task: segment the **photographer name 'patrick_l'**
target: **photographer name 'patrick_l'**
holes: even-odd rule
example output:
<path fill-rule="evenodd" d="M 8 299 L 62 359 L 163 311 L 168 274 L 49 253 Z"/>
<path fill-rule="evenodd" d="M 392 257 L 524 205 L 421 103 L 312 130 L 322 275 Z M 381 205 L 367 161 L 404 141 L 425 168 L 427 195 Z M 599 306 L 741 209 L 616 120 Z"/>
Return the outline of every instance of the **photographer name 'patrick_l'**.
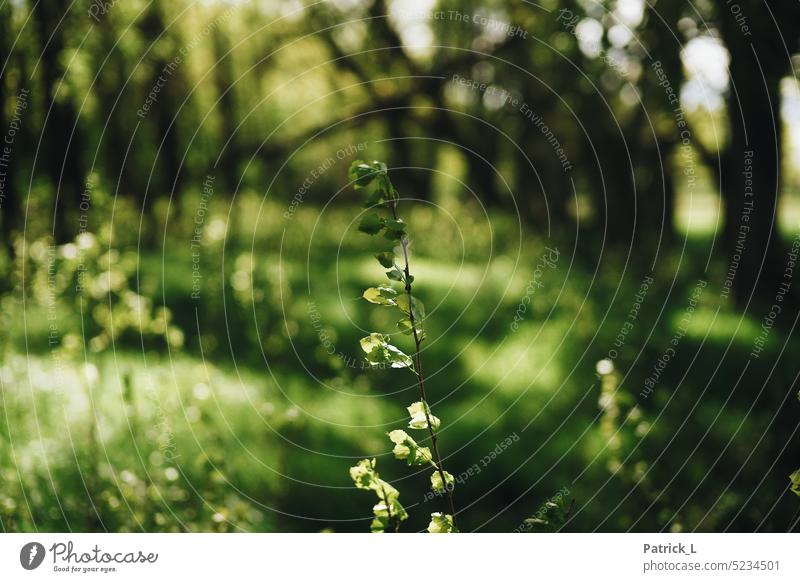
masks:
<path fill-rule="evenodd" d="M 698 553 L 693 543 L 688 544 L 688 550 L 687 548 L 687 544 L 681 543 L 659 544 L 651 544 L 645 543 L 643 546 L 643 553 L 648 554 L 677 554 L 690 555 Z"/>

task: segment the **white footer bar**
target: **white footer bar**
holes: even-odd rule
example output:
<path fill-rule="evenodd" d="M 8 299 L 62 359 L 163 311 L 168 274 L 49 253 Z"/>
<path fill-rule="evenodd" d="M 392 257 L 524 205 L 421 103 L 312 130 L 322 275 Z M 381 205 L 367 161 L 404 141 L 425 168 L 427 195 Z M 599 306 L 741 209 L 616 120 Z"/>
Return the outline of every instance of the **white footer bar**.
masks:
<path fill-rule="evenodd" d="M 119 581 L 164 580 L 168 579 L 273 580 L 291 579 L 351 582 L 361 579 L 404 582 L 417 579 L 470 580 L 577 580 L 583 575 L 589 580 L 800 580 L 800 537 L 793 534 L 462 534 L 458 535 L 282 534 L 0 534 L 0 580 L 98 579 Z"/>

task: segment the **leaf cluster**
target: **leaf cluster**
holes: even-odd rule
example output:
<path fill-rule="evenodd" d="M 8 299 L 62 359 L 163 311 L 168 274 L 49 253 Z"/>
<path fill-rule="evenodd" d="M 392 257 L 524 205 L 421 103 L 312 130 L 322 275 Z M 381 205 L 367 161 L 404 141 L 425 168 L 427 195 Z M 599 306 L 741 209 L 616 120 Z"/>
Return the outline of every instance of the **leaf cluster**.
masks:
<path fill-rule="evenodd" d="M 370 303 L 399 310 L 403 316 L 397 321 L 397 329 L 415 339 L 417 362 L 419 358 L 419 345 L 425 338 L 423 323 L 425 316 L 424 304 L 412 295 L 411 286 L 414 280 L 409 271 L 407 252 L 408 241 L 405 222 L 397 216 L 398 193 L 389 179 L 386 164 L 376 161 L 367 163 L 359 160 L 350 165 L 349 177 L 357 190 L 365 189 L 367 194 L 364 206 L 368 209 L 362 218 L 358 227 L 361 232 L 373 236 L 381 235 L 385 239 L 400 244 L 405 262 L 403 266 L 398 265 L 395 250 L 385 250 L 374 255 L 391 283 L 367 288 L 361 296 Z M 422 446 L 404 430 L 397 429 L 388 433 L 395 458 L 406 461 L 409 466 L 430 466 L 433 470 L 430 478 L 432 490 L 437 493 L 451 492 L 455 483 L 453 476 L 441 467 L 436 450 L 436 433 L 441 425 L 440 419 L 433 415 L 422 391 L 421 398 L 407 407 L 409 415 L 407 429 L 427 431 L 433 443 L 434 452 L 427 446 Z M 374 490 L 380 499 L 373 509 L 375 517 L 372 523 L 372 531 L 385 531 L 394 525 L 395 530 L 408 515 L 397 501 L 399 494 L 391 485 L 380 479 L 375 469 L 375 460 L 364 459 L 349 470 L 357 488 Z M 417 375 L 421 386 L 422 380 L 421 372 L 415 368 L 413 358 L 391 343 L 385 334 L 373 332 L 359 341 L 369 366 L 376 367 L 406 368 Z M 449 533 L 458 531 L 452 515 L 433 513 L 427 530 L 432 533 Z M 402 283 L 403 288 L 400 292 L 391 286 L 392 282 Z"/>

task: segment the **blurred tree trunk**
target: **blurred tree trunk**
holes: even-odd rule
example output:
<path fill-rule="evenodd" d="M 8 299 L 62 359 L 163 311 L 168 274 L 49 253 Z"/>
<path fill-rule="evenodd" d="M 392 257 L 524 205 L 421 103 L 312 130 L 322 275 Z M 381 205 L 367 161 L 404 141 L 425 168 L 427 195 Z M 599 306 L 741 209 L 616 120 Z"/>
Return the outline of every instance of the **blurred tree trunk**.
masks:
<path fill-rule="evenodd" d="M 19 213 L 18 194 L 15 188 L 15 166 L 13 162 L 0 169 L 4 175 L 2 197 L 0 197 L 0 228 L 2 228 L 4 245 L 9 257 L 13 257 L 13 246 L 12 231 L 15 226 Z M 12 8 L 11 4 L 7 2 L 0 6 L 0 69 L 2 73 L 0 77 L 0 127 L 4 133 L 7 129 L 9 121 L 6 115 L 9 91 L 7 86 L 11 64 L 10 42 L 12 37 L 11 32 Z"/>
<path fill-rule="evenodd" d="M 68 9 L 63 3 L 52 0 L 39 0 L 32 3 L 32 12 L 38 36 L 40 49 L 41 85 L 45 114 L 45 119 L 41 134 L 41 143 L 43 148 L 45 171 L 54 190 L 55 209 L 53 229 L 55 241 L 60 244 L 70 239 L 77 230 L 70 208 L 76 208 L 84 187 L 85 171 L 82 156 L 83 140 L 75 108 L 69 97 L 59 94 L 60 84 L 64 75 L 64 68 L 60 60 L 65 44 L 69 15 L 63 12 Z"/>
<path fill-rule="evenodd" d="M 499 153 L 499 141 L 497 129 L 486 126 L 477 120 L 469 120 L 471 138 L 467 141 L 459 144 L 465 147 L 469 147 L 472 151 L 464 151 L 467 159 L 467 186 L 472 189 L 474 196 L 489 208 L 496 208 L 502 206 L 503 198 L 497 186 L 497 157 Z"/>
<path fill-rule="evenodd" d="M 393 153 L 391 165 L 396 168 L 403 168 L 396 178 L 401 196 L 416 199 L 431 200 L 431 186 L 432 174 L 430 170 L 435 158 L 426 155 L 431 149 L 427 142 L 427 135 L 419 136 L 412 130 L 415 125 L 413 120 L 414 110 L 409 107 L 387 109 L 382 116 L 386 119 L 388 135 Z"/>
<path fill-rule="evenodd" d="M 776 219 L 781 182 L 781 167 L 783 151 L 780 82 L 790 69 L 789 53 L 797 51 L 800 31 L 800 6 L 795 2 L 780 3 L 772 6 L 772 13 L 756 0 L 741 5 L 753 36 L 746 36 L 734 14 L 723 6 L 719 6 L 721 30 L 724 42 L 730 53 L 730 88 L 727 102 L 731 141 L 721 157 L 720 190 L 725 203 L 725 218 L 723 245 L 732 255 L 740 244 L 741 259 L 733 284 L 734 298 L 743 307 L 753 298 L 768 303 L 773 302 L 787 262 L 786 248 L 781 240 Z M 746 157 L 753 168 L 749 176 L 745 162 Z M 746 236 L 743 249 L 739 241 L 740 233 Z"/>
<path fill-rule="evenodd" d="M 637 185 L 634 178 L 634 150 L 640 145 L 637 141 L 640 137 L 636 125 L 615 114 L 599 97 L 578 94 L 573 105 L 586 131 L 580 138 L 580 158 L 576 165 L 587 181 L 599 221 L 596 227 L 605 244 L 629 246 L 633 243 L 635 232 L 642 221 L 640 214 L 642 205 L 637 198 Z"/>
<path fill-rule="evenodd" d="M 142 192 L 141 210 L 145 215 L 147 226 L 142 233 L 142 243 L 151 247 L 159 242 L 159 234 L 156 227 L 159 223 L 155 214 L 154 202 L 161 197 L 172 198 L 171 210 L 173 220 L 180 209 L 181 175 L 181 160 L 183 153 L 178 133 L 178 119 L 180 103 L 178 96 L 182 78 L 181 71 L 189 54 L 180 55 L 183 61 L 176 64 L 174 60 L 179 55 L 177 45 L 180 43 L 172 43 L 165 29 L 162 2 L 153 0 L 147 13 L 140 23 L 143 40 L 152 58 L 152 73 L 147 93 L 154 87 L 159 86 L 158 100 L 152 104 L 149 114 L 153 116 L 156 140 L 154 146 L 157 158 L 152 161 L 156 169 L 155 180 L 150 183 L 149 192 Z M 165 50 L 169 46 L 174 50 Z"/>
<path fill-rule="evenodd" d="M 653 73 L 651 64 L 657 62 L 676 90 L 683 84 L 684 76 L 680 50 L 675 41 L 675 30 L 686 8 L 683 3 L 660 0 L 650 5 L 646 14 L 642 36 L 645 40 L 651 59 L 642 65 L 650 70 L 639 88 L 646 116 L 640 120 L 641 128 L 647 135 L 638 157 L 637 168 L 649 177 L 645 181 L 653 199 L 642 200 L 647 223 L 653 229 L 662 227 L 658 237 L 659 242 L 673 243 L 675 235 L 674 222 L 676 198 L 676 182 L 674 176 L 677 170 L 670 161 L 679 143 L 679 130 L 675 116 L 674 105 L 670 103 L 666 93 Z M 653 113 L 666 112 L 672 119 L 669 130 L 661 130 Z"/>
<path fill-rule="evenodd" d="M 127 107 L 129 101 L 122 89 L 131 68 L 121 46 L 117 44 L 116 30 L 108 14 L 99 28 L 101 50 L 96 59 L 95 66 L 102 71 L 94 85 L 101 117 L 99 123 L 103 142 L 99 145 L 102 149 L 107 178 L 112 181 L 115 189 L 118 183 L 128 193 L 141 192 L 144 188 L 141 169 L 135 167 L 136 156 L 130 155 L 129 148 L 129 141 L 132 137 L 132 129 L 125 124 L 122 112 L 128 113 L 136 107 Z"/>
<path fill-rule="evenodd" d="M 778 303 L 778 291 L 781 284 L 791 283 L 791 287 L 780 302 L 780 315 L 774 323 L 792 333 L 798 306 L 798 279 L 788 280 L 784 275 L 788 259 L 788 249 L 781 239 L 777 218 L 777 212 L 782 181 L 783 143 L 780 84 L 783 77 L 791 72 L 790 55 L 797 53 L 800 30 L 800 4 L 793 2 L 763 4 L 755 0 L 740 2 L 752 35 L 745 35 L 735 15 L 723 5 L 718 6 L 721 34 L 730 55 L 730 85 L 727 103 L 730 139 L 717 164 L 720 192 L 725 204 L 725 218 L 722 243 L 731 265 L 733 255 L 739 253 L 741 257 L 734 276 L 732 294 L 737 305 L 761 319 Z M 777 394 L 789 394 L 782 405 L 778 401 L 773 404 L 774 414 L 771 432 L 776 443 L 783 443 L 797 423 L 796 387 L 788 381 Z M 789 444 L 776 458 L 769 473 L 785 478 L 797 468 L 796 449 Z M 755 378 L 751 385 L 756 386 L 762 381 Z M 769 494 L 777 496 L 779 491 L 772 490 Z"/>
<path fill-rule="evenodd" d="M 219 163 L 217 167 L 222 170 L 218 172 L 220 188 L 227 194 L 232 195 L 239 179 L 238 164 L 241 154 L 237 135 L 236 102 L 234 91 L 234 75 L 227 32 L 218 27 L 213 31 L 212 40 L 214 54 L 213 77 L 218 97 L 216 107 L 220 122 L 220 142 L 223 149 L 219 154 Z"/>
<path fill-rule="evenodd" d="M 536 228 L 559 227 L 563 228 L 568 222 L 567 206 L 573 195 L 568 176 L 554 153 L 542 136 L 540 131 L 534 131 L 526 119 L 526 125 L 522 135 L 525 156 L 516 151 L 511 153 L 516 161 L 514 191 L 523 219 Z"/>
<path fill-rule="evenodd" d="M 15 250 L 12 244 L 15 234 L 22 233 L 27 201 L 30 194 L 28 188 L 32 170 L 32 152 L 39 130 L 36 123 L 41 123 L 40 111 L 36 109 L 36 101 L 33 97 L 31 76 L 29 72 L 28 59 L 29 55 L 26 49 L 18 46 L 11 56 L 15 70 L 16 81 L 14 93 L 14 104 L 24 94 L 28 105 L 22 113 L 24 117 L 14 141 L 14 152 L 9 169 L 7 191 L 8 195 L 5 202 L 5 219 L 3 223 L 4 237 L 10 245 L 10 251 L 13 255 Z M 8 116 L 5 123 L 10 123 Z M 7 84 L 6 91 L 11 88 Z"/>

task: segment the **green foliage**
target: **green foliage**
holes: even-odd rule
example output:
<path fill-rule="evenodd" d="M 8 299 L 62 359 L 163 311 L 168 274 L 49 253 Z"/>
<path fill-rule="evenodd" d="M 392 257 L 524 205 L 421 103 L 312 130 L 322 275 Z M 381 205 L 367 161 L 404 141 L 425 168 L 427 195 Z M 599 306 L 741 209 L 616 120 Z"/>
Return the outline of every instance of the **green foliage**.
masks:
<path fill-rule="evenodd" d="M 383 267 L 388 269 L 395 267 L 395 256 L 393 252 L 383 252 L 375 255 L 376 258 Z"/>
<path fill-rule="evenodd" d="M 405 230 L 406 226 L 402 219 L 392 220 L 394 219 L 387 219 L 383 221 L 383 226 L 386 232 L 385 232 L 384 236 L 389 239 L 401 239 L 405 234 Z"/>
<path fill-rule="evenodd" d="M 48 236 L 32 241 L 20 239 L 16 243 L 21 270 L 28 281 L 24 289 L 41 307 L 50 311 L 51 318 L 63 314 L 56 329 L 51 330 L 50 345 L 58 347 L 64 356 L 77 357 L 83 352 L 98 353 L 126 340 L 160 339 L 174 347 L 181 347 L 185 338 L 181 329 L 172 323 L 172 311 L 166 307 L 154 305 L 151 299 L 131 288 L 136 284 L 137 254 L 133 251 L 120 251 L 112 246 L 110 237 L 99 237 L 85 231 L 70 242 L 56 246 Z M 71 318 L 70 314 L 78 314 L 81 318 Z"/>
<path fill-rule="evenodd" d="M 407 407 L 410 417 L 408 427 L 412 429 L 422 430 L 431 428 L 434 432 L 440 428 L 440 419 L 432 415 L 428 406 L 424 401 L 419 401 L 413 403 Z"/>
<path fill-rule="evenodd" d="M 436 493 L 440 493 L 453 488 L 455 482 L 454 478 L 449 472 L 445 471 L 441 473 L 435 470 L 430 476 L 432 490 Z M 442 473 L 444 475 L 444 482 L 442 478 Z"/>
<path fill-rule="evenodd" d="M 413 296 L 409 299 L 408 293 L 397 297 L 397 307 L 406 314 L 410 316 L 413 310 L 415 322 L 419 324 L 420 322 L 424 321 L 425 313 L 424 304 Z"/>
<path fill-rule="evenodd" d="M 383 177 L 387 175 L 387 168 L 385 164 L 380 162 L 375 161 L 368 163 L 356 159 L 351 165 L 348 174 L 349 179 L 354 183 L 354 189 L 359 189 L 369 186 L 377 178 Z"/>
<path fill-rule="evenodd" d="M 373 367 L 389 366 L 393 368 L 408 368 L 413 369 L 412 359 L 398 348 L 388 343 L 386 336 L 379 333 L 372 333 L 360 340 L 361 349 L 365 352 L 367 362 Z"/>
<path fill-rule="evenodd" d="M 368 212 L 362 218 L 359 223 L 358 230 L 369 235 L 376 235 L 383 232 L 384 238 L 393 241 L 399 241 L 405 234 L 406 225 L 402 220 L 383 217 L 375 212 Z M 387 268 L 392 267 L 391 263 Z"/>
<path fill-rule="evenodd" d="M 371 532 L 380 534 L 390 528 L 397 530 L 399 523 L 407 519 L 408 514 L 399 502 L 399 491 L 381 478 L 375 469 L 376 463 L 375 459 L 363 459 L 350 469 L 350 475 L 357 488 L 374 491 L 378 499 L 378 503 L 373 506 L 374 519 L 371 524 Z"/>
<path fill-rule="evenodd" d="M 378 208 L 362 217 L 358 231 L 373 236 L 383 233 L 384 238 L 400 243 L 405 264 L 402 268 L 396 264 L 395 252 L 381 252 L 375 256 L 382 267 L 389 269 L 386 273 L 389 280 L 403 284 L 403 294 L 387 286 L 370 287 L 363 292 L 363 298 L 373 304 L 396 308 L 404 314 L 397 324 L 398 329 L 414 338 L 417 362 L 420 357 L 420 344 L 425 338 L 422 322 L 424 318 L 424 305 L 412 295 L 413 276 L 409 273 L 407 225 L 397 214 L 398 195 L 388 176 L 387 165 L 376 161 L 368 163 L 359 160 L 352 164 L 348 174 L 356 189 L 374 187 L 367 197 L 365 206 Z M 388 433 L 395 458 L 407 461 L 409 466 L 430 464 L 434 470 L 431 476 L 431 487 L 434 493 L 447 492 L 453 514 L 452 491 L 455 481 L 452 475 L 443 469 L 436 445 L 436 434 L 441 424 L 440 419 L 433 415 L 425 399 L 424 380 L 421 371 L 414 368 L 412 357 L 388 342 L 388 338 L 380 333 L 374 332 L 359 341 L 370 367 L 388 366 L 395 368 L 407 368 L 417 376 L 421 399 L 407 407 L 410 417 L 408 428 L 427 431 L 433 447 L 421 446 L 403 430 L 397 429 Z M 357 487 L 375 490 L 379 494 L 380 502 L 373 509 L 375 515 L 371 527 L 372 532 L 382 532 L 394 526 L 396 530 L 406 514 L 396 501 L 395 489 L 379 479 L 375 470 L 375 461 L 364 459 L 349 471 Z M 452 514 L 432 513 L 428 531 L 432 533 L 448 533 L 457 531 Z"/>
<path fill-rule="evenodd" d="M 800 470 L 795 470 L 790 476 L 791 487 L 791 491 L 800 497 Z"/>
<path fill-rule="evenodd" d="M 372 303 L 381 305 L 392 306 L 396 306 L 397 304 L 396 298 L 398 293 L 393 289 L 389 287 L 370 287 L 363 292 L 363 298 Z"/>
<path fill-rule="evenodd" d="M 399 282 L 404 280 L 404 276 L 403 271 L 396 267 L 386 272 L 387 278 L 391 280 Z"/>
<path fill-rule="evenodd" d="M 415 330 L 420 339 L 425 339 L 425 335 L 424 330 L 421 326 L 421 324 L 417 321 L 412 322 L 409 317 L 404 317 L 397 321 L 397 326 L 400 331 L 407 335 L 413 335 Z"/>
<path fill-rule="evenodd" d="M 524 530 L 529 531 L 552 532 L 558 532 L 566 522 L 571 514 L 574 501 L 569 499 L 566 495 L 559 494 L 546 501 L 535 515 L 524 520 Z"/>
<path fill-rule="evenodd" d="M 451 515 L 447 515 L 437 512 L 431 514 L 431 520 L 428 529 L 428 533 L 457 533 L 458 531 L 454 524 L 453 518 Z"/>
<path fill-rule="evenodd" d="M 385 227 L 385 220 L 375 213 L 367 213 L 361 220 L 358 227 L 360 231 L 366 234 L 373 235 L 378 233 Z"/>
<path fill-rule="evenodd" d="M 400 460 L 407 460 L 409 466 L 416 465 L 432 464 L 435 469 L 435 464 L 430 449 L 426 447 L 419 446 L 418 443 L 403 430 L 396 429 L 388 433 L 389 438 L 395 445 L 393 449 L 394 457 Z"/>

